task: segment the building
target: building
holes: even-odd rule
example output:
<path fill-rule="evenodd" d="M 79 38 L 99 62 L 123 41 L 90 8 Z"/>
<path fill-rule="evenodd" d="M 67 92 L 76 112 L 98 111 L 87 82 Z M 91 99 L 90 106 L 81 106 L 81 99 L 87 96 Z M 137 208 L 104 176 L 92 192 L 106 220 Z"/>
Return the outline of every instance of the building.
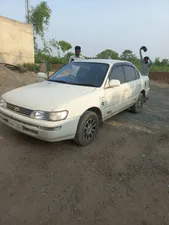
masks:
<path fill-rule="evenodd" d="M 26 63 L 34 63 L 34 46 L 33 29 L 32 25 L 23 23 L 10 19 L 0 16 L 0 63 L 5 63 L 15 65 Z"/>

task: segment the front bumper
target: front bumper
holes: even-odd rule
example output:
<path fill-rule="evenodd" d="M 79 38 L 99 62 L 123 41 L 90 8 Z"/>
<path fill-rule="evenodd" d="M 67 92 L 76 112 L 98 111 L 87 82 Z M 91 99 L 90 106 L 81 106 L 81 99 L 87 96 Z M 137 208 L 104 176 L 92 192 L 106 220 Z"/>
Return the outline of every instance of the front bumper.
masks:
<path fill-rule="evenodd" d="M 75 136 L 79 119 L 78 117 L 57 122 L 44 121 L 40 120 L 32 119 L 28 117 L 20 115 L 11 111 L 7 109 L 0 108 L 0 121 L 10 127 L 20 132 L 33 137 L 39 139 L 50 142 L 55 142 L 63 140 L 73 139 Z"/>

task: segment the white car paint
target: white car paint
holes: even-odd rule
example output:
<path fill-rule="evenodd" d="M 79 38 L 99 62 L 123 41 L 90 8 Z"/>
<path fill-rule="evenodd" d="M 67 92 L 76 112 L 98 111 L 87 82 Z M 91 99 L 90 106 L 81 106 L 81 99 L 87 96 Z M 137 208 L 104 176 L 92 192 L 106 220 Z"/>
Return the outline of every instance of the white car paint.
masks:
<path fill-rule="evenodd" d="M 29 85 L 18 88 L 8 92 L 5 95 L 5 101 L 11 103 L 11 104 L 21 106 L 25 108 L 30 108 L 34 110 L 51 111 L 55 109 L 58 110 L 62 109 L 62 105 L 66 102 L 67 103 L 71 101 L 72 99 L 74 100 L 95 90 L 95 88 L 91 87 L 77 86 L 73 85 L 69 85 L 60 83 L 56 83 L 47 81 L 41 81 L 43 82 L 32 84 L 34 85 Z M 11 100 L 11 96 L 12 94 L 12 98 Z M 31 105 L 30 103 L 31 100 Z"/>
<path fill-rule="evenodd" d="M 0 107 L 0 120 L 7 125 L 18 131 L 39 139 L 52 142 L 69 139 L 73 139 L 75 136 L 79 120 L 83 113 L 87 110 L 94 107 L 100 109 L 103 121 L 131 106 L 136 102 L 141 91 L 144 90 L 147 97 L 149 92 L 149 77 L 143 77 L 140 73 L 140 79 L 132 82 L 122 84 L 119 86 L 113 88 L 109 87 L 108 76 L 111 69 L 116 63 L 123 63 L 123 61 L 117 60 L 86 60 L 83 62 L 88 62 L 105 63 L 109 64 L 109 69 L 102 86 L 98 88 L 92 87 L 72 85 L 47 81 L 43 81 L 35 84 L 29 85 L 15 89 L 4 94 L 2 97 L 7 103 L 28 109 L 46 111 L 57 111 L 68 110 L 68 115 L 65 120 L 57 121 L 51 121 L 34 119 L 11 110 L 6 107 Z M 145 88 L 145 82 L 147 85 Z"/>

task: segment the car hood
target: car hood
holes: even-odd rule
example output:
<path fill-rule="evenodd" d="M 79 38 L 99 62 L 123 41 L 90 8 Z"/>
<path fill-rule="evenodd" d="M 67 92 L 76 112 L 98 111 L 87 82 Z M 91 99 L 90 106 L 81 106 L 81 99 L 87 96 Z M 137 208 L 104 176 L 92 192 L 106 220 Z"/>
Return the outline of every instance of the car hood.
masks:
<path fill-rule="evenodd" d="M 2 96 L 5 101 L 11 104 L 25 108 L 28 108 L 34 110 L 41 110 L 48 111 L 59 108 L 60 107 L 64 104 L 68 103 L 73 100 L 81 96 L 89 93 L 95 90 L 95 88 L 93 87 L 88 87 L 58 83 L 54 82 L 53 82 L 46 81 L 38 83 L 21 87 L 13 90 L 6 93 Z"/>

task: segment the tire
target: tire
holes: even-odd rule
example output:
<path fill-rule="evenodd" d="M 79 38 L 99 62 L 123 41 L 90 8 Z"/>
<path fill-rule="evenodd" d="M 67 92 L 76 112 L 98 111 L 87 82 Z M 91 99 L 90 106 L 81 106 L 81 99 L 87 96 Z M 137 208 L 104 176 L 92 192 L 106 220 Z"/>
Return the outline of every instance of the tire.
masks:
<path fill-rule="evenodd" d="M 137 101 L 131 108 L 131 112 L 136 113 L 136 114 L 140 112 L 142 109 L 145 101 L 145 97 L 143 93 L 140 93 L 140 94 Z"/>
<path fill-rule="evenodd" d="M 88 145 L 93 142 L 99 130 L 100 125 L 99 120 L 99 118 L 95 112 L 90 111 L 86 111 L 82 116 L 80 119 L 77 129 L 76 135 L 74 139 L 74 141 L 77 145 L 84 146 Z"/>

